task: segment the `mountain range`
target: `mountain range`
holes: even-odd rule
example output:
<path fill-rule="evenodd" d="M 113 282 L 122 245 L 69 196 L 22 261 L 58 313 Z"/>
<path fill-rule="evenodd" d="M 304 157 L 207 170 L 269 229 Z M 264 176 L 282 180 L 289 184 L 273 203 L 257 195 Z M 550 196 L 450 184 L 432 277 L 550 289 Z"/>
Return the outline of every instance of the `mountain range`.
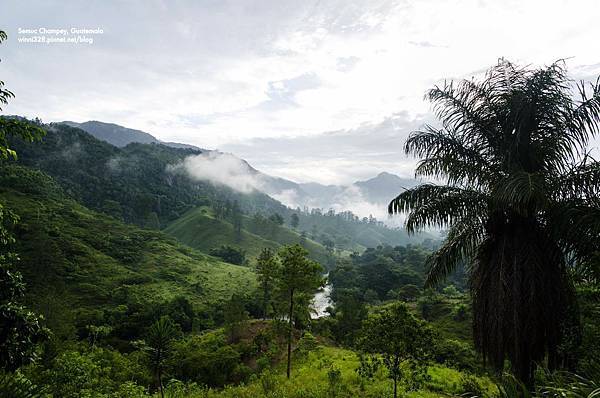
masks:
<path fill-rule="evenodd" d="M 192 145 L 170 142 L 164 142 L 143 131 L 128 128 L 110 123 L 91 121 L 80 123 L 65 120 L 63 124 L 83 130 L 98 139 L 119 147 L 123 147 L 131 143 L 160 144 L 175 148 L 186 148 L 199 151 L 191 156 L 197 157 L 186 162 L 182 165 L 188 173 L 200 180 L 207 180 L 217 184 L 223 184 L 240 191 L 256 189 L 291 207 L 331 209 L 338 211 L 349 210 L 362 217 L 372 215 L 385 220 L 386 207 L 390 200 L 406 189 L 418 185 L 418 180 L 410 178 L 403 178 L 385 171 L 372 178 L 347 185 L 326 185 L 314 182 L 298 183 L 284 178 L 272 176 L 257 170 L 244 160 L 230 154 L 217 151 L 202 149 Z"/>

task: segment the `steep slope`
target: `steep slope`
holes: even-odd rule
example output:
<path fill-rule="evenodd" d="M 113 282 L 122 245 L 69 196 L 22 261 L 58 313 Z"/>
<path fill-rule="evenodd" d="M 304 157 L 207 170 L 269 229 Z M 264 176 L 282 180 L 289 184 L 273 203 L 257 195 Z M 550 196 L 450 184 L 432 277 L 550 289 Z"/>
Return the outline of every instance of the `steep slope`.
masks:
<path fill-rule="evenodd" d="M 130 144 L 121 149 L 97 139 L 80 129 L 59 124 L 47 127 L 47 134 L 41 142 L 30 144 L 15 139 L 12 144 L 19 154 L 19 163 L 43 171 L 53 177 L 71 197 L 93 210 L 105 212 L 129 223 L 156 228 L 166 225 L 194 207 L 227 200 L 232 201 L 237 200 L 246 212 L 261 211 L 285 211 L 285 206 L 260 192 L 243 194 L 224 186 L 216 185 L 206 181 L 193 181 L 186 175 L 171 168 L 186 157 L 200 152 L 195 150 L 172 148 L 164 145 Z"/>
<path fill-rule="evenodd" d="M 87 308 L 95 310 L 110 309 L 133 302 L 159 303 L 171 300 L 178 296 L 184 296 L 199 310 L 227 300 L 234 293 L 251 294 L 256 283 L 254 273 L 248 268 L 227 264 L 183 246 L 161 232 L 146 230 L 122 223 L 111 217 L 94 212 L 65 197 L 61 189 L 53 180 L 43 173 L 22 167 L 5 165 L 0 170 L 0 201 L 21 217 L 15 232 L 17 243 L 14 249 L 20 256 L 19 268 L 24 275 L 31 301 L 39 308 L 44 309 L 48 299 L 66 302 L 72 312 Z"/>
<path fill-rule="evenodd" d="M 310 257 L 324 265 L 328 264 L 329 256 L 323 246 L 309 239 L 303 239 L 298 233 L 259 216 L 251 217 L 244 216 L 242 222 L 243 228 L 239 237 L 236 233 L 232 224 L 226 220 L 215 217 L 210 209 L 206 207 L 201 207 L 189 211 L 164 229 L 164 232 L 174 237 L 181 242 L 191 247 L 204 252 L 208 252 L 213 248 L 226 244 L 238 247 L 246 251 L 247 256 L 251 259 L 255 259 L 263 248 L 269 248 L 276 250 L 283 245 L 301 243 L 309 252 Z"/>

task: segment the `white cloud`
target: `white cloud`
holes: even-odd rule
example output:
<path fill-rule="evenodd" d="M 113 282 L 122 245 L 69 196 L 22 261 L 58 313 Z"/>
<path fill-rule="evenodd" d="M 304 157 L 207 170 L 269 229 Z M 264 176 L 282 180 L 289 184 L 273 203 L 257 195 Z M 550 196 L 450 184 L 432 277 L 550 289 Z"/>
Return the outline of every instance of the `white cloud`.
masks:
<path fill-rule="evenodd" d="M 226 147 L 243 144 L 251 140 L 318 136 L 326 131 L 352 130 L 366 123 L 374 125 L 401 111 L 413 120 L 429 110 L 421 95 L 440 79 L 469 77 L 493 64 L 502 56 L 524 64 L 546 64 L 565 57 L 574 74 L 592 77 L 600 72 L 596 39 L 600 36 L 598 0 L 582 0 L 575 3 L 564 0 L 501 1 L 465 0 L 451 2 L 440 0 L 358 0 L 300 1 L 286 0 L 230 2 L 160 1 L 100 2 L 62 7 L 59 1 L 9 0 L 2 4 L 10 40 L 2 45 L 2 79 L 18 96 L 4 111 L 51 120 L 103 120 L 146 131 L 163 140 L 185 142 L 204 147 Z M 16 28 L 29 26 L 72 26 L 101 26 L 105 32 L 91 47 L 23 45 L 17 42 Z M 339 178 L 341 160 L 329 156 L 319 156 L 324 180 Z M 292 163 L 264 171 L 309 177 L 312 173 L 299 168 L 292 158 Z M 390 151 L 383 140 L 376 152 Z M 274 166 L 279 159 L 269 159 L 264 162 Z M 397 157 L 402 157 L 401 142 L 397 146 Z"/>
<path fill-rule="evenodd" d="M 186 157 L 181 163 L 169 167 L 172 171 L 183 170 L 191 177 L 197 180 L 208 181 L 214 184 L 225 185 L 240 192 L 249 193 L 255 190 L 261 190 L 263 183 L 259 175 L 253 174 L 251 170 L 246 163 L 232 155 L 214 152 L 207 152 L 199 155 L 191 156 Z"/>

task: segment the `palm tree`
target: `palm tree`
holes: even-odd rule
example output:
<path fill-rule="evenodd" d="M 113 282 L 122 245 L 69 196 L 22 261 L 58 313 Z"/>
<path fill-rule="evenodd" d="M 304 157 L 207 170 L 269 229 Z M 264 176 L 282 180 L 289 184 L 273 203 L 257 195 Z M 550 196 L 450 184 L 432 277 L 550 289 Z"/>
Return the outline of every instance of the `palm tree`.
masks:
<path fill-rule="evenodd" d="M 389 204 L 389 213 L 407 212 L 406 227 L 410 233 L 430 227 L 448 228 L 448 234 L 442 246 L 428 258 L 427 286 L 433 286 L 463 263 L 469 273 L 474 315 L 474 339 L 485 360 L 499 370 L 510 359 L 513 374 L 526 383 L 530 383 L 535 362 L 547 359 L 550 368 L 564 365 L 559 346 L 565 343 L 565 333 L 577 337 L 578 325 L 573 289 L 567 270 L 572 263 L 585 264 L 596 249 L 600 233 L 600 164 L 589 155 L 587 148 L 589 139 L 599 132 L 600 108 L 600 84 L 574 84 L 568 78 L 563 61 L 541 69 L 520 68 L 502 59 L 481 81 L 465 80 L 458 83 L 450 82 L 430 90 L 426 96 L 434 105 L 434 110 L 441 123 L 441 129 L 426 125 L 422 131 L 412 132 L 405 144 L 405 152 L 422 158 L 416 167 L 416 176 L 445 181 L 445 185 L 427 183 L 403 192 Z"/>

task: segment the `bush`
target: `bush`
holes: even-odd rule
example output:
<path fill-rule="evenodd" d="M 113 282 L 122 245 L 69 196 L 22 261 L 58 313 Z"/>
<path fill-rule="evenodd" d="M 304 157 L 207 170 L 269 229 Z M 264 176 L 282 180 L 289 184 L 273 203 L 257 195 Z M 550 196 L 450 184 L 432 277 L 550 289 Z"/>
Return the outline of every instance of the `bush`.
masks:
<path fill-rule="evenodd" d="M 65 352 L 56 358 L 51 368 L 38 375 L 42 384 L 46 385 L 53 396 L 65 398 L 96 397 L 137 397 L 142 390 L 132 380 L 147 386 L 150 382 L 149 376 L 139 364 L 139 358 L 129 357 L 112 350 L 96 348 L 86 352 L 70 351 Z"/>
<path fill-rule="evenodd" d="M 468 308 L 466 304 L 462 303 L 457 305 L 453 308 L 452 315 L 454 320 L 458 322 L 462 322 L 465 321 L 468 317 Z"/>
<path fill-rule="evenodd" d="M 227 245 L 223 245 L 219 247 L 211 249 L 209 253 L 212 255 L 220 258 L 224 261 L 233 264 L 240 265 L 244 264 L 246 257 L 245 251 L 244 250 Z"/>
<path fill-rule="evenodd" d="M 409 284 L 402 286 L 398 291 L 397 298 L 401 300 L 409 302 L 415 300 L 419 297 L 421 293 L 421 289 L 415 285 L 411 284 Z"/>
<path fill-rule="evenodd" d="M 316 338 L 309 332 L 305 332 L 298 342 L 298 346 L 295 352 L 298 356 L 305 357 L 307 356 L 309 352 L 314 351 L 318 348 L 318 344 Z"/>
<path fill-rule="evenodd" d="M 212 387 L 220 387 L 226 384 L 243 380 L 247 375 L 244 369 L 238 367 L 242 355 L 231 346 L 226 344 L 224 336 L 215 332 L 200 336 L 189 336 L 173 344 L 173 353 L 170 368 L 172 377 L 185 382 L 194 382 Z"/>
<path fill-rule="evenodd" d="M 478 363 L 479 363 L 475 352 L 469 344 L 461 341 L 450 339 L 440 339 L 435 342 L 433 353 L 436 363 L 442 363 L 448 366 L 456 368 L 460 370 L 467 370 L 472 371 L 476 369 Z"/>

